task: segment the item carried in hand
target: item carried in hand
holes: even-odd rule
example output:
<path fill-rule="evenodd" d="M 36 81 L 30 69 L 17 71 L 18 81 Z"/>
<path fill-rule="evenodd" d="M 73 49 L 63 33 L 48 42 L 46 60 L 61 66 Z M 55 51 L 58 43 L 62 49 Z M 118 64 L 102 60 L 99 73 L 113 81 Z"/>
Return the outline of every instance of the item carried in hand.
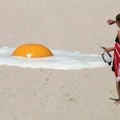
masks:
<path fill-rule="evenodd" d="M 101 55 L 103 59 L 104 62 L 109 64 L 110 66 L 112 62 L 112 57 L 110 53 L 106 52 L 103 52 L 105 53 L 101 53 L 103 54 Z"/>

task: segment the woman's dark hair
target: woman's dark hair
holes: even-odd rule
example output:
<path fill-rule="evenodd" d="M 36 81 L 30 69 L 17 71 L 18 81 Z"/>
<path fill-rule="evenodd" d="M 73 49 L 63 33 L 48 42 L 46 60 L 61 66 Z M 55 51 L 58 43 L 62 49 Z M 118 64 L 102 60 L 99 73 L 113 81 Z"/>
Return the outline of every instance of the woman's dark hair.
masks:
<path fill-rule="evenodd" d="M 119 21 L 120 21 L 120 14 L 119 14 L 116 16 L 116 20 Z"/>

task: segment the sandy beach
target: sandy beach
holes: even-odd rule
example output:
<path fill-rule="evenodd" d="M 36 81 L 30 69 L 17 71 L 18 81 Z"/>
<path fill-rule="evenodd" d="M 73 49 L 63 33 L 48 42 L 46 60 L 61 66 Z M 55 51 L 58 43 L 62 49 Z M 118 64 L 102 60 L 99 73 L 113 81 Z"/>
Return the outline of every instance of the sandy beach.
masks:
<path fill-rule="evenodd" d="M 106 67 L 98 68 L 93 68 L 77 70 L 65 70 L 34 68 L 23 68 L 11 66 L 1 65 L 0 68 L 1 73 L 0 78 L 0 120 L 102 120 L 120 120 L 119 110 L 120 112 L 120 105 L 115 105 L 113 100 L 110 100 L 110 98 L 118 98 L 115 85 L 115 78 L 110 66 Z M 86 1 L 82 0 L 60 0 L 62 1 L 54 0 L 20 0 L 22 1 L 14 0 L 10 0 L 6 1 L 2 0 L 0 2 L 0 47 L 16 47 L 22 44 L 27 43 L 40 43 L 50 48 L 64 50 L 79 51 L 83 53 L 101 54 L 102 50 L 98 46 L 113 46 L 116 35 L 118 29 L 116 25 L 110 26 L 106 24 L 108 18 L 114 19 L 119 10 L 120 1 L 108 0 L 110 1 L 99 0 L 90 0 Z"/>

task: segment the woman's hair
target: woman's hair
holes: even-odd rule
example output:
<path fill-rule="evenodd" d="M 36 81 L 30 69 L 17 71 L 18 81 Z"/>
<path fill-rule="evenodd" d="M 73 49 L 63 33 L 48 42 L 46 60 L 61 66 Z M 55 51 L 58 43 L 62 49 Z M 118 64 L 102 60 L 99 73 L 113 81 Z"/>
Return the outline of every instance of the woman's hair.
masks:
<path fill-rule="evenodd" d="M 119 21 L 120 21 L 120 14 L 119 14 L 116 16 L 116 20 Z"/>

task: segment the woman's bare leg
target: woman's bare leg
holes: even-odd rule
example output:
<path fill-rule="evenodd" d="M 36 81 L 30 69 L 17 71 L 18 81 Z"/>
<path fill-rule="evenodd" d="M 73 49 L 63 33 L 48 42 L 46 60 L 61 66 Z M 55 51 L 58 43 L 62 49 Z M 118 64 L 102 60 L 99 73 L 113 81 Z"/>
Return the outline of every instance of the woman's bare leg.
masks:
<path fill-rule="evenodd" d="M 120 80 L 119 82 L 117 81 L 116 80 L 116 85 L 118 96 L 119 97 L 117 101 L 114 103 L 119 104 L 120 104 Z"/>

